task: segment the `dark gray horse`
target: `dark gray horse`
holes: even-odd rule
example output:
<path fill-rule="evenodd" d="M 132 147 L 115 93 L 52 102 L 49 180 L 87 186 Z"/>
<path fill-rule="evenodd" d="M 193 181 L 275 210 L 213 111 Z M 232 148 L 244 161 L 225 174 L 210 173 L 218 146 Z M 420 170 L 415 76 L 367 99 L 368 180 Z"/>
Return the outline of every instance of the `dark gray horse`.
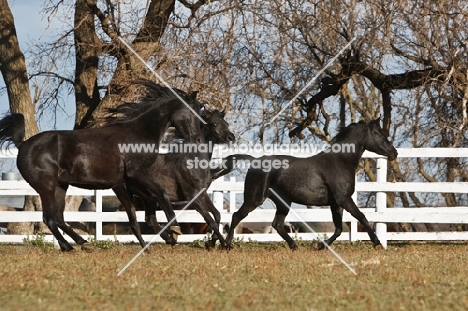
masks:
<path fill-rule="evenodd" d="M 230 246 L 236 226 L 252 211 L 264 202 L 267 197 L 275 203 L 277 211 L 272 225 L 287 243 L 291 249 L 297 249 L 297 245 L 284 229 L 284 221 L 288 213 L 291 202 L 306 205 L 324 206 L 329 205 L 331 209 L 335 230 L 334 234 L 325 242 L 329 245 L 342 233 L 342 213 L 344 208 L 350 213 L 365 227 L 374 246 L 379 246 L 380 242 L 374 231 L 370 226 L 365 216 L 357 207 L 351 197 L 355 188 L 355 173 L 364 150 L 368 150 L 387 157 L 390 161 L 396 159 L 397 151 L 387 139 L 380 125 L 380 119 L 367 123 L 361 122 L 352 124 L 342 130 L 331 142 L 332 150 L 341 152 L 324 152 L 308 158 L 297 158 L 290 156 L 269 156 L 258 158 L 263 161 L 280 160 L 276 163 L 289 163 L 287 168 L 272 169 L 266 172 L 260 168 L 250 168 L 246 176 L 244 191 L 244 202 L 240 209 L 234 213 L 226 242 Z M 354 146 L 354 152 L 346 152 L 342 149 L 347 146 Z M 318 249 L 324 249 L 324 244 L 319 242 Z M 214 175 L 219 177 L 229 170 Z"/>
<path fill-rule="evenodd" d="M 212 154 L 211 150 L 207 149 L 206 152 L 172 153 L 158 155 L 147 174 L 164 189 L 164 195 L 167 201 L 188 201 L 196 196 L 201 189 L 210 187 L 212 179 L 209 167 L 198 167 L 194 166 L 194 160 L 210 162 Z M 132 231 L 139 241 L 142 248 L 146 245 L 142 237 L 140 228 L 136 219 L 135 210 L 139 203 L 142 203 L 145 211 L 145 219 L 156 234 L 161 228 L 155 216 L 156 205 L 161 203 L 150 196 L 143 186 L 124 184 L 113 187 L 114 191 L 124 207 L 127 213 Z M 235 141 L 234 134 L 229 131 L 229 125 L 224 119 L 225 113 L 217 110 L 205 110 L 202 116 L 207 124 L 201 124 L 202 142 L 206 144 L 221 144 Z M 218 237 L 224 248 L 226 243 L 219 230 L 220 214 L 212 202 L 205 190 L 187 209 L 196 209 L 203 217 L 214 233 L 206 247 L 213 247 Z M 184 144 L 180 144 L 180 149 L 184 148 Z M 214 220 L 208 213 L 213 214 Z M 162 236 L 167 242 L 166 238 Z"/>

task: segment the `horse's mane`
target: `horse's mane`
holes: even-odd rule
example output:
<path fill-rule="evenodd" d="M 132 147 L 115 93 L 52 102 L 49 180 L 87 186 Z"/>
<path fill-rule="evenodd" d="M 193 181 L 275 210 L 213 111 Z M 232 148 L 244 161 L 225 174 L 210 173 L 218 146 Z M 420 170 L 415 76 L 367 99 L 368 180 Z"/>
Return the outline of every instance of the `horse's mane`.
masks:
<path fill-rule="evenodd" d="M 345 140 L 349 135 L 357 126 L 365 124 L 367 124 L 363 121 L 361 121 L 357 123 L 352 123 L 345 127 L 341 127 L 339 130 L 338 134 L 334 137 L 330 143 L 331 144 L 332 144 Z"/>
<path fill-rule="evenodd" d="M 90 127 L 101 126 L 135 118 L 151 109 L 155 106 L 155 103 L 167 103 L 167 102 L 178 98 L 171 90 L 171 89 L 158 84 L 150 80 L 144 79 L 139 79 L 132 82 L 131 86 L 143 86 L 144 92 L 137 100 L 130 102 L 126 102 L 116 107 L 106 108 L 107 116 L 100 119 L 94 120 L 90 123 Z M 189 95 L 180 89 L 172 88 L 181 98 L 188 102 L 189 102 Z"/>

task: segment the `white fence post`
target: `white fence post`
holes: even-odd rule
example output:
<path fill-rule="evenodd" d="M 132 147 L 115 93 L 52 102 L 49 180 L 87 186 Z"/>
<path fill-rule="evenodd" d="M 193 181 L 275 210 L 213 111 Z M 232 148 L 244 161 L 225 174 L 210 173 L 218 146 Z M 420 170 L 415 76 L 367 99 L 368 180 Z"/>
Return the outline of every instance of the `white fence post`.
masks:
<path fill-rule="evenodd" d="M 349 240 L 352 241 L 357 241 L 358 224 L 357 220 L 353 217 L 353 219 L 350 223 L 349 234 Z M 352 198 L 356 205 L 358 203 L 357 200 L 357 191 L 354 191 Z M 355 176 L 355 181 L 357 184 L 357 176 Z"/>
<path fill-rule="evenodd" d="M 388 163 L 386 158 L 377 158 L 376 165 L 377 169 L 376 170 L 376 181 L 386 183 L 387 181 L 387 163 Z M 387 223 L 376 223 L 376 233 L 382 245 L 386 249 L 387 247 Z M 385 192 L 376 192 L 376 212 L 384 213 L 386 210 L 386 202 L 387 196 Z"/>
<path fill-rule="evenodd" d="M 236 192 L 232 192 L 231 190 L 230 195 L 230 201 L 228 211 L 232 213 L 236 211 Z M 235 183 L 236 181 L 236 176 L 230 176 L 230 181 L 231 183 Z"/>
<path fill-rule="evenodd" d="M 224 202 L 224 193 L 221 191 L 213 191 L 213 201 L 212 199 L 213 204 L 220 212 L 221 213 L 223 212 Z M 219 228 L 220 232 L 224 232 L 222 230 L 223 225 L 221 224 L 220 223 Z"/>
<path fill-rule="evenodd" d="M 216 208 L 221 212 L 223 211 L 224 197 L 224 195 L 222 191 L 213 191 L 213 203 Z"/>
<path fill-rule="evenodd" d="M 102 213 L 102 194 L 100 190 L 95 190 L 94 192 L 96 203 L 95 201 L 96 209 L 96 213 Z M 101 240 L 103 239 L 102 230 L 102 221 L 96 221 L 95 238 L 95 240 Z"/>

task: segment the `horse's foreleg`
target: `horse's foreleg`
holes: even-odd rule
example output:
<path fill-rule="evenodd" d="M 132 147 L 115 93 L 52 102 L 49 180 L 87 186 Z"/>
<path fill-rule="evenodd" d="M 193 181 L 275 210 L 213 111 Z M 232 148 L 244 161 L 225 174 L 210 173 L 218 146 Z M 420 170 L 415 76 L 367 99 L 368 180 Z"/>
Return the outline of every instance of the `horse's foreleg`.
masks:
<path fill-rule="evenodd" d="M 142 239 L 141 230 L 137 220 L 135 207 L 133 203 L 132 197 L 132 193 L 129 192 L 125 184 L 121 184 L 113 187 L 112 189 L 121 203 L 125 210 L 127 214 L 129 221 L 130 227 L 133 233 L 138 240 L 142 248 L 146 247 L 146 242 Z"/>
<path fill-rule="evenodd" d="M 360 211 L 354 202 L 351 197 L 349 197 L 340 204 L 340 202 L 337 202 L 338 205 L 343 207 L 346 210 L 354 217 L 363 225 L 375 247 L 379 246 L 381 244 L 374 230 L 373 230 L 364 214 Z"/>
<path fill-rule="evenodd" d="M 161 237 L 169 244 L 173 245 L 176 244 L 176 237 L 181 234 L 181 230 L 176 218 L 174 210 L 165 190 L 158 184 L 152 183 L 146 183 L 145 187 L 150 193 L 152 198 L 157 200 L 157 202 L 162 210 L 163 210 L 166 216 L 168 223 L 170 223 L 169 231 L 171 236 L 172 241 L 168 243 L 167 237 L 165 233 L 161 233 Z M 160 227 L 156 220 L 154 203 L 150 206 L 151 202 L 149 200 L 145 200 L 145 208 L 146 214 L 148 218 L 152 223 L 155 228 Z M 147 211 L 148 207 L 150 210 Z"/>
<path fill-rule="evenodd" d="M 177 244 L 177 240 L 173 238 L 173 237 L 170 230 L 164 230 L 163 232 L 162 228 L 158 222 L 156 216 L 155 211 L 156 213 L 156 202 L 152 200 L 144 200 L 145 219 L 146 223 L 152 228 L 154 233 L 159 233 L 161 237 L 166 243 L 166 244 L 173 245 Z"/>
<path fill-rule="evenodd" d="M 231 223 L 229 227 L 229 231 L 227 236 L 226 239 L 227 248 L 230 249 L 235 230 L 235 229 L 242 220 L 243 219 L 252 211 L 259 205 L 264 201 L 257 203 L 259 202 L 253 203 L 247 200 L 245 200 L 241 207 L 237 211 L 233 213 Z M 245 196 L 245 192 L 244 195 L 244 199 L 246 199 Z"/>
<path fill-rule="evenodd" d="M 336 205 L 331 205 L 331 209 L 333 221 L 335 228 L 334 234 L 328 239 L 324 242 L 330 245 L 336 240 L 336 238 L 340 236 L 342 232 L 342 221 L 343 209 L 340 207 Z M 317 245 L 317 250 L 321 250 L 325 248 L 325 246 L 323 242 L 319 242 Z"/>
<path fill-rule="evenodd" d="M 218 228 L 218 232 L 214 231 L 213 228 L 209 227 L 212 229 L 213 233 L 210 240 L 208 241 L 207 242 L 206 246 L 208 249 L 213 248 L 215 247 L 217 240 L 220 240 L 221 245 L 226 248 L 226 244 L 224 238 L 219 231 L 220 225 L 221 216 L 219 211 L 214 205 L 206 193 L 202 194 L 200 199 L 202 200 L 204 205 L 202 206 L 206 206 L 209 212 L 213 215 L 216 226 Z M 202 225 L 199 229 L 206 228 L 206 224 L 199 224 Z"/>
<path fill-rule="evenodd" d="M 206 191 L 193 203 L 195 208 L 202 216 L 208 225 L 213 231 L 213 240 L 214 238 L 213 246 L 215 242 L 216 244 L 216 240 L 219 239 L 222 248 L 229 248 L 225 240 L 219 230 L 220 220 L 220 215 L 216 208 L 211 201 Z M 213 219 L 205 207 L 207 207 L 212 212 L 216 219 L 216 220 Z"/>

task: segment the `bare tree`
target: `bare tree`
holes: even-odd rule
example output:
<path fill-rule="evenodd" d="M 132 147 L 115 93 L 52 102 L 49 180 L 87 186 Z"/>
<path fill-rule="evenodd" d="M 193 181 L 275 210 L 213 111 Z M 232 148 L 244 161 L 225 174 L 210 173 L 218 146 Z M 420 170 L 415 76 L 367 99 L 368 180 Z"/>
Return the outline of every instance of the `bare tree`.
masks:
<path fill-rule="evenodd" d="M 0 69 L 7 88 L 8 96 L 10 103 L 10 108 L 13 113 L 22 113 L 25 118 L 25 137 L 27 138 L 32 136 L 39 132 L 35 117 L 35 113 L 31 98 L 31 94 L 29 88 L 28 76 L 24 56 L 19 46 L 14 19 L 10 9 L 6 0 L 0 0 L 0 15 L 3 17 L 0 20 Z M 30 233 L 32 229 L 32 224 L 28 223 L 18 223 L 14 226 L 14 230 L 19 233 Z M 37 197 L 26 197 L 24 210 L 35 210 L 38 203 Z"/>

